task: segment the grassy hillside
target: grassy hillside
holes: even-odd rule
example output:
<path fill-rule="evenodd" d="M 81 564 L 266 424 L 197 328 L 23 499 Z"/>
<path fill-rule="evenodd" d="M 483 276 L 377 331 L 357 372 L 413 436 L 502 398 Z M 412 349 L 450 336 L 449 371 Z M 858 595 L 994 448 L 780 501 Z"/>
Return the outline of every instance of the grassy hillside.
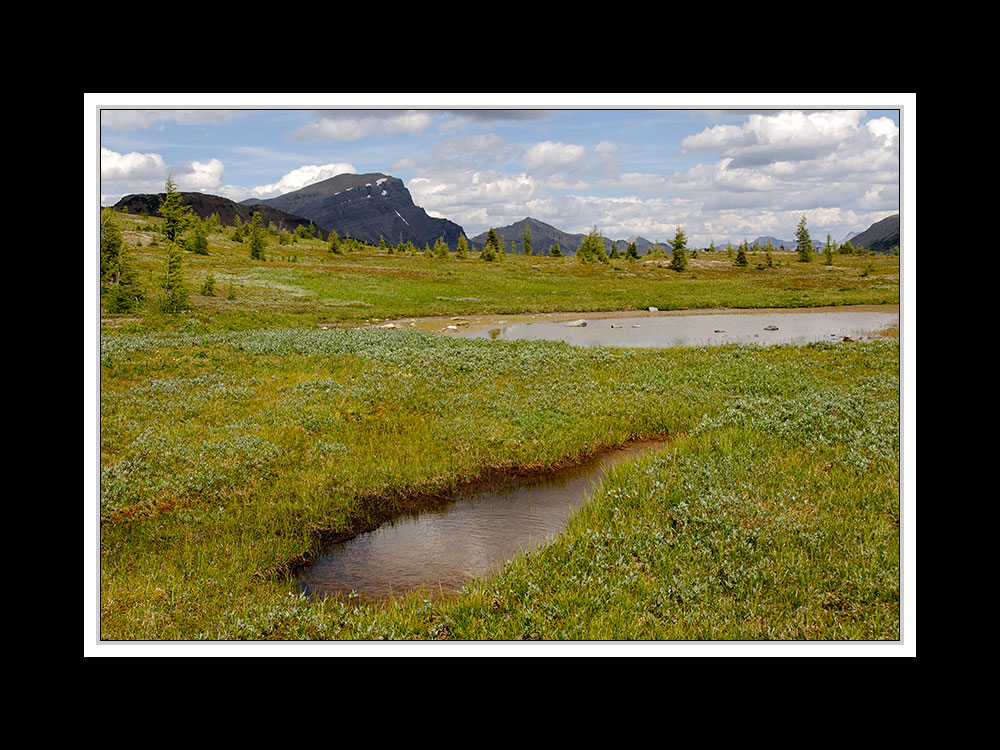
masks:
<path fill-rule="evenodd" d="M 390 254 L 373 248 L 333 256 L 318 239 L 267 247 L 267 261 L 253 261 L 227 230 L 210 234 L 208 255 L 183 254 L 183 269 L 192 309 L 176 316 L 158 312 L 156 284 L 167 262 L 154 220 L 119 216 L 148 294 L 139 311 L 102 317 L 100 349 L 100 637 L 110 640 L 348 639 L 556 639 L 893 640 L 899 638 L 899 345 L 891 340 L 806 346 L 682 348 L 663 350 L 576 348 L 560 343 L 450 339 L 433 333 L 353 327 L 367 321 L 407 316 L 657 308 L 764 307 L 898 303 L 898 259 L 836 256 L 832 267 L 779 256 L 777 269 L 735 268 L 724 253 L 698 257 L 682 274 L 643 260 L 584 265 L 577 259 L 508 257 L 500 262 Z M 433 601 L 414 594 L 386 607 L 302 598 L 293 571 L 318 554 L 325 539 L 368 528 L 407 505 L 414 493 L 445 495 L 462 483 L 504 468 L 545 469 L 652 434 L 670 439 L 663 452 L 617 469 L 559 539 L 450 599 Z M 215 296 L 199 294 L 209 275 L 215 279 Z"/>
<path fill-rule="evenodd" d="M 420 316 L 452 316 L 479 313 L 638 310 L 654 306 L 662 310 L 721 308 L 807 307 L 832 305 L 899 304 L 899 257 L 835 255 L 833 265 L 824 265 L 820 254 L 810 263 L 799 263 L 794 253 L 772 253 L 778 267 L 758 269 L 766 260 L 751 254 L 749 267 L 739 269 L 725 252 L 703 253 L 691 260 L 685 272 L 670 271 L 668 257 L 584 264 L 574 257 L 554 258 L 508 254 L 502 261 L 483 262 L 475 252 L 465 259 L 405 255 L 372 248 L 335 255 L 317 238 L 280 245 L 270 236 L 265 261 L 251 261 L 246 243 L 233 242 L 229 228 L 209 234 L 209 255 L 183 254 L 183 272 L 192 307 L 183 317 L 157 315 L 155 302 L 167 262 L 164 247 L 156 232 L 160 219 L 118 214 L 118 221 L 130 245 L 148 298 L 139 315 L 104 317 L 108 327 L 140 322 L 143 329 L 176 328 L 179 324 L 214 330 L 275 326 L 298 327 L 329 323 L 357 324 L 368 320 Z M 214 278 L 214 296 L 201 295 L 201 288 L 208 277 Z"/>

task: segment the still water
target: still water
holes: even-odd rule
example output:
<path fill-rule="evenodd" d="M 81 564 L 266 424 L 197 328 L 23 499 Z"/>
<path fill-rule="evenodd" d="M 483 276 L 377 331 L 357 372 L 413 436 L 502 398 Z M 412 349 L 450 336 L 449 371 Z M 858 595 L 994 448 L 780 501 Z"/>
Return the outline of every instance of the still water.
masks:
<path fill-rule="evenodd" d="M 539 478 L 519 481 L 516 486 L 457 498 L 447 505 L 399 518 L 391 523 L 333 546 L 327 554 L 303 572 L 300 580 L 306 594 L 316 596 L 353 594 L 362 601 L 383 600 L 424 587 L 429 597 L 456 592 L 471 578 L 487 575 L 504 562 L 560 533 L 573 512 L 582 505 L 610 468 L 663 446 L 663 442 L 644 442 L 605 454 L 591 462 Z"/>
<path fill-rule="evenodd" d="M 609 318 L 583 318 L 587 326 L 568 326 L 566 321 L 518 323 L 470 332 L 471 337 L 497 339 L 526 339 L 560 341 L 581 346 L 671 347 L 735 343 L 760 345 L 795 344 L 842 340 L 845 336 L 855 340 L 872 336 L 876 332 L 899 325 L 899 312 L 826 311 L 822 312 L 773 312 L 721 313 Z"/>
<path fill-rule="evenodd" d="M 518 481 L 517 486 L 458 498 L 447 504 L 400 518 L 377 529 L 331 547 L 322 558 L 302 572 L 300 580 L 305 593 L 316 596 L 347 595 L 362 600 L 383 600 L 422 588 L 428 597 L 455 592 L 473 577 L 484 577 L 504 562 L 560 533 L 573 512 L 582 505 L 612 466 L 660 447 L 663 443 L 643 443 L 605 455 L 589 463 L 541 478 Z M 546 339 L 584 346 L 599 345 L 641 347 L 698 346 L 729 343 L 768 345 L 869 338 L 882 330 L 899 327 L 899 312 L 828 311 L 800 312 L 721 313 L 608 318 L 591 317 L 585 326 L 566 326 L 566 321 L 517 323 L 464 331 L 460 335 L 496 339 Z"/>

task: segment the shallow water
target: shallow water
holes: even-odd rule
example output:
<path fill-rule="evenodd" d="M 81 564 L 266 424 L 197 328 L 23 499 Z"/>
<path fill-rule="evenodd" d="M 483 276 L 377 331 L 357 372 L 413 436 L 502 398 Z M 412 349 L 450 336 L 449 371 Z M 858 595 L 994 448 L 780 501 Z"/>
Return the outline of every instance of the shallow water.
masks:
<path fill-rule="evenodd" d="M 611 467 L 665 445 L 661 442 L 645 442 L 610 452 L 590 462 L 544 477 L 525 480 L 505 489 L 460 497 L 446 505 L 401 518 L 382 527 L 337 544 L 299 576 L 304 591 L 310 596 L 353 595 L 362 600 L 382 600 L 424 587 L 428 596 L 454 593 L 472 578 L 487 575 L 501 564 L 560 533 L 574 511 L 581 506 Z"/>
<path fill-rule="evenodd" d="M 610 318 L 580 318 L 588 323 L 585 327 L 568 327 L 565 322 L 539 322 L 517 323 L 468 333 L 469 337 L 497 339 L 523 339 L 560 341 L 581 346 L 671 347 L 737 343 L 762 345 L 787 344 L 806 344 L 821 341 L 837 341 L 847 337 L 855 340 L 873 336 L 876 332 L 900 325 L 898 312 L 826 311 L 822 312 L 765 312 L 721 313 Z"/>

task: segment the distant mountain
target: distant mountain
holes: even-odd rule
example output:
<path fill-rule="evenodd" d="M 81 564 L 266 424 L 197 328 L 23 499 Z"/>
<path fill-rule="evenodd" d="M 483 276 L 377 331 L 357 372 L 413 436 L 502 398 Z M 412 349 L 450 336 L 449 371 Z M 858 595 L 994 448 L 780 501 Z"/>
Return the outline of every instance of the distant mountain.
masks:
<path fill-rule="evenodd" d="M 237 215 L 242 223 L 248 223 L 255 211 L 259 212 L 264 226 L 272 225 L 279 230 L 294 232 L 299 225 L 309 228 L 310 220 L 253 201 L 248 203 L 238 203 L 223 197 L 193 192 L 180 192 L 182 205 L 190 208 L 192 213 L 202 218 L 217 214 L 223 223 L 231 226 L 235 224 Z M 160 206 L 167 193 L 157 194 L 133 194 L 124 197 L 113 206 L 117 209 L 127 209 L 129 213 L 153 216 L 158 215 Z M 328 232 L 314 223 L 317 232 L 324 240 L 328 236 Z"/>
<path fill-rule="evenodd" d="M 502 237 L 506 245 L 505 249 L 510 252 L 512 241 L 518 252 L 523 250 L 522 236 L 526 226 L 530 228 L 530 239 L 534 255 L 543 255 L 557 242 L 563 255 L 574 255 L 587 234 L 567 233 L 537 219 L 527 217 L 523 220 L 501 227 L 493 227 L 498 237 Z M 606 252 L 610 253 L 613 246 L 620 252 L 625 251 L 631 241 L 635 241 L 639 254 L 644 254 L 655 243 L 633 234 L 628 240 L 611 240 L 602 236 Z M 482 250 L 488 236 L 488 231 L 469 239 L 469 245 L 477 250 Z"/>
<path fill-rule="evenodd" d="M 880 253 L 891 253 L 893 249 L 900 246 L 900 214 L 894 214 L 872 224 L 869 228 L 853 237 L 850 241 L 855 248 L 861 248 Z"/>
<path fill-rule="evenodd" d="M 492 228 L 498 237 L 502 237 L 505 244 L 505 249 L 510 253 L 512 241 L 520 253 L 523 248 L 522 236 L 526 226 L 530 229 L 530 239 L 534 255 L 543 255 L 554 245 L 558 243 L 562 255 L 573 255 L 586 235 L 566 233 L 550 225 L 533 218 L 527 217 L 522 220 L 506 226 Z M 488 231 L 468 239 L 470 246 L 478 250 L 482 250 L 488 236 Z"/>
<path fill-rule="evenodd" d="M 792 250 L 796 248 L 798 242 L 778 239 L 772 236 L 760 236 L 748 244 L 752 245 L 756 244 L 762 247 L 766 247 L 769 242 L 773 248 L 778 249 L 784 246 L 786 250 Z M 814 246 L 819 245 L 818 241 L 813 241 Z"/>
<path fill-rule="evenodd" d="M 415 205 L 408 190 L 400 179 L 380 173 L 363 174 L 342 174 L 277 197 L 258 201 L 266 205 L 313 221 L 324 229 L 336 231 L 340 237 L 350 237 L 377 245 L 381 239 L 394 246 L 404 241 L 411 241 L 419 247 L 433 244 L 442 237 L 452 250 L 456 248 L 458 239 L 463 232 L 462 227 L 452 221 L 429 217 L 424 209 Z"/>

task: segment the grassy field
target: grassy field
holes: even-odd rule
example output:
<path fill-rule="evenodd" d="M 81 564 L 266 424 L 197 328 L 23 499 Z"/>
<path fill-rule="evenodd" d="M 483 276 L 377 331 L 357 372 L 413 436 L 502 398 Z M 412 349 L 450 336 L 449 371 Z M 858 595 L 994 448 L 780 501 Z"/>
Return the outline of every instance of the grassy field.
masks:
<path fill-rule="evenodd" d="M 500 262 L 390 254 L 372 248 L 337 256 L 317 239 L 267 247 L 268 261 L 250 261 L 245 247 L 222 232 L 211 235 L 209 255 L 183 255 L 191 310 L 170 316 L 156 311 L 156 284 L 166 262 L 153 219 L 119 216 L 148 295 L 142 309 L 130 315 L 102 315 L 100 345 L 99 638 L 112 641 L 457 639 L 468 640 L 897 640 L 900 636 L 900 361 L 898 340 L 760 348 L 736 346 L 663 350 L 575 348 L 559 343 L 455 339 L 421 331 L 358 327 L 395 318 L 533 312 L 899 304 L 899 257 L 834 256 L 834 265 L 798 263 L 792 253 L 775 253 L 778 268 L 736 268 L 725 253 L 701 254 L 681 274 L 665 268 L 669 259 L 582 265 L 577 259 L 511 256 Z M 422 495 L 446 495 L 465 483 L 502 470 L 544 471 L 643 436 L 667 436 L 664 451 L 617 469 L 559 538 L 445 601 L 412 595 L 384 607 L 302 597 L 293 572 L 318 554 L 324 540 L 370 528 Z M 209 275 L 215 279 L 215 296 L 198 294 Z"/>

